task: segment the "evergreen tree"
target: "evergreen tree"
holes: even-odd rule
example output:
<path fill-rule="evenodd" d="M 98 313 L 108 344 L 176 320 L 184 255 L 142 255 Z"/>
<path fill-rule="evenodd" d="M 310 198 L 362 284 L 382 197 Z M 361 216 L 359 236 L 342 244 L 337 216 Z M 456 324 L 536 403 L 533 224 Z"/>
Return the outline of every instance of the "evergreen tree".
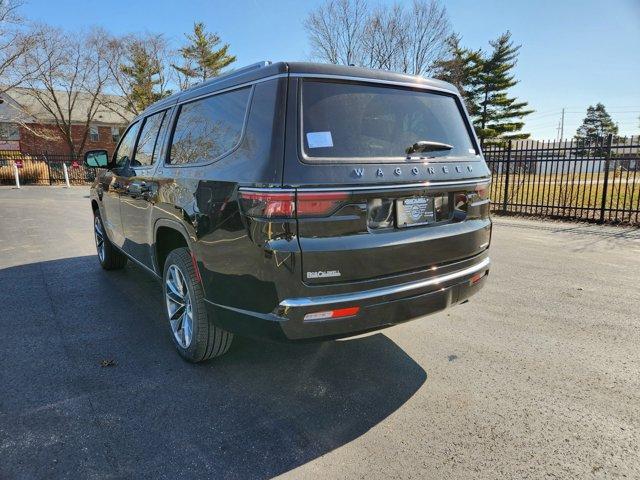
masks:
<path fill-rule="evenodd" d="M 519 133 L 524 125 L 523 118 L 534 111 L 526 109 L 528 102 L 520 102 L 514 97 L 509 97 L 508 90 L 518 83 L 513 74 L 511 73 L 517 62 L 517 58 L 520 47 L 513 44 L 510 33 L 508 31 L 489 43 L 493 49 L 489 56 L 485 56 L 481 61 L 481 71 L 478 78 L 479 86 L 479 100 L 476 110 L 474 107 L 474 125 L 479 138 L 496 143 L 511 139 L 524 139 L 529 137 L 529 133 Z"/>
<path fill-rule="evenodd" d="M 221 39 L 216 33 L 206 33 L 204 23 L 200 22 L 194 24 L 194 29 L 192 34 L 185 35 L 190 43 L 179 50 L 184 62 L 182 66 L 172 65 L 185 79 L 182 86 L 185 87 L 193 83 L 200 82 L 219 75 L 221 70 L 235 61 L 236 57 L 228 54 L 229 44 L 224 44 L 221 48 L 216 48 Z"/>
<path fill-rule="evenodd" d="M 449 82 L 456 86 L 460 92 L 465 102 L 467 109 L 472 116 L 477 114 L 479 100 L 478 99 L 480 83 L 479 80 L 482 69 L 482 54 L 480 50 L 474 51 L 460 46 L 461 39 L 459 35 L 453 34 L 447 39 L 447 54 L 445 58 L 434 63 L 435 78 Z"/>
<path fill-rule="evenodd" d="M 590 142 L 602 140 L 606 136 L 610 134 L 614 135 L 618 135 L 618 127 L 612 120 L 610 116 L 606 111 L 605 106 L 601 103 L 597 103 L 595 107 L 591 106 L 588 107 L 586 116 L 583 121 L 581 126 L 577 130 L 575 138 L 585 142 Z"/>
<path fill-rule="evenodd" d="M 120 70 L 128 87 L 127 101 L 130 103 L 129 110 L 135 113 L 140 113 L 150 105 L 155 102 L 169 95 L 171 92 L 162 90 L 162 66 L 160 60 L 157 55 L 147 49 L 143 41 L 134 41 L 127 45 L 127 51 L 126 55 L 127 63 L 120 65 Z"/>

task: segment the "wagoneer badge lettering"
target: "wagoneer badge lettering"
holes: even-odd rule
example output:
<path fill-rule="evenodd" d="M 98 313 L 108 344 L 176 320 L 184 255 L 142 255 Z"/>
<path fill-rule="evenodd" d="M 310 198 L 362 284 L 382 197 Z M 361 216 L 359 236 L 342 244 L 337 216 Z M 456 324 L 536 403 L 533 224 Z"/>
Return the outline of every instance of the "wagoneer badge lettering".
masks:
<path fill-rule="evenodd" d="M 456 165 L 453 166 L 455 173 L 462 174 L 465 167 L 468 172 L 473 172 L 473 165 L 468 165 L 464 166 Z M 365 173 L 365 169 L 361 167 L 352 169 L 352 175 L 356 177 L 363 177 Z M 430 166 L 426 168 L 426 174 L 431 175 L 435 175 L 436 171 L 435 167 Z M 447 174 L 452 172 L 449 165 L 444 165 L 440 167 L 443 173 Z M 421 170 L 419 167 L 411 167 L 411 174 L 415 176 L 419 175 Z M 402 169 L 399 167 L 395 167 L 392 172 L 396 176 L 402 176 Z M 377 168 L 375 174 L 378 177 L 384 177 L 384 170 L 381 168 Z"/>
<path fill-rule="evenodd" d="M 333 277 L 337 277 L 341 276 L 341 274 L 339 270 L 332 270 L 330 271 L 325 271 L 307 272 L 307 278 L 311 279 L 324 278 Z"/>

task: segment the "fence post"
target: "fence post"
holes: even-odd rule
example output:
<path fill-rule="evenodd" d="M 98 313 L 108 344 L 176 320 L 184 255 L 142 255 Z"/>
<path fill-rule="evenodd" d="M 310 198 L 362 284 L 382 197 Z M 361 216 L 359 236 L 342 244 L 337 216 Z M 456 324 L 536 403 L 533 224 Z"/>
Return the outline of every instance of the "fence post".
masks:
<path fill-rule="evenodd" d="M 43 156 L 44 156 L 44 159 L 47 165 L 49 181 L 50 186 L 52 185 L 52 181 L 51 172 L 50 162 L 48 158 L 48 152 L 45 152 Z"/>
<path fill-rule="evenodd" d="M 605 218 L 605 214 L 607 193 L 608 189 L 609 177 L 610 160 L 611 156 L 612 139 L 613 135 L 609 134 L 606 140 L 605 162 L 604 183 L 602 193 L 601 205 L 600 212 L 600 218 L 599 222 L 604 224 Z"/>
<path fill-rule="evenodd" d="M 512 146 L 512 140 L 509 140 L 507 151 L 506 168 L 506 175 L 504 185 L 503 203 L 502 208 L 502 213 L 505 214 L 507 213 L 508 194 L 510 173 L 510 169 Z"/>
<path fill-rule="evenodd" d="M 62 163 L 63 167 L 63 171 L 65 180 L 66 188 L 70 188 L 69 178 L 68 174 L 68 170 L 66 164 L 67 163 L 63 161 Z"/>
<path fill-rule="evenodd" d="M 21 188 L 19 178 L 19 173 L 17 165 L 14 160 L 13 168 L 14 166 L 14 172 L 16 188 L 19 189 Z"/>

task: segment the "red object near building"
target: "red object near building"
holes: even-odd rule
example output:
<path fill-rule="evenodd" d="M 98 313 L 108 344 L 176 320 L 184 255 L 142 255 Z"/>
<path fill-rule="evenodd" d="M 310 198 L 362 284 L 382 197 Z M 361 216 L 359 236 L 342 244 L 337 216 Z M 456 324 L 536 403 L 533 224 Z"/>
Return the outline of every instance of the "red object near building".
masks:
<path fill-rule="evenodd" d="M 21 160 L 16 160 L 15 163 L 17 168 L 23 168 L 23 161 Z"/>
<path fill-rule="evenodd" d="M 77 160 L 76 162 L 75 159 L 72 163 L 71 167 L 75 169 L 79 168 L 79 164 Z"/>

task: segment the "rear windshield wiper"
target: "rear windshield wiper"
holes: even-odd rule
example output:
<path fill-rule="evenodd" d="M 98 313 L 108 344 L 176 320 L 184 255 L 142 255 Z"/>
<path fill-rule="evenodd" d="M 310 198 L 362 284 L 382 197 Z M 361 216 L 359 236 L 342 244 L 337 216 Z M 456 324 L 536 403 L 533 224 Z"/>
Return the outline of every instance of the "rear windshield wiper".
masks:
<path fill-rule="evenodd" d="M 422 140 L 424 141 L 419 141 L 410 146 L 405 149 L 406 153 L 409 154 L 420 152 L 428 152 L 435 151 L 450 150 L 454 148 L 452 145 L 440 142 L 432 141 L 426 141 Z"/>

